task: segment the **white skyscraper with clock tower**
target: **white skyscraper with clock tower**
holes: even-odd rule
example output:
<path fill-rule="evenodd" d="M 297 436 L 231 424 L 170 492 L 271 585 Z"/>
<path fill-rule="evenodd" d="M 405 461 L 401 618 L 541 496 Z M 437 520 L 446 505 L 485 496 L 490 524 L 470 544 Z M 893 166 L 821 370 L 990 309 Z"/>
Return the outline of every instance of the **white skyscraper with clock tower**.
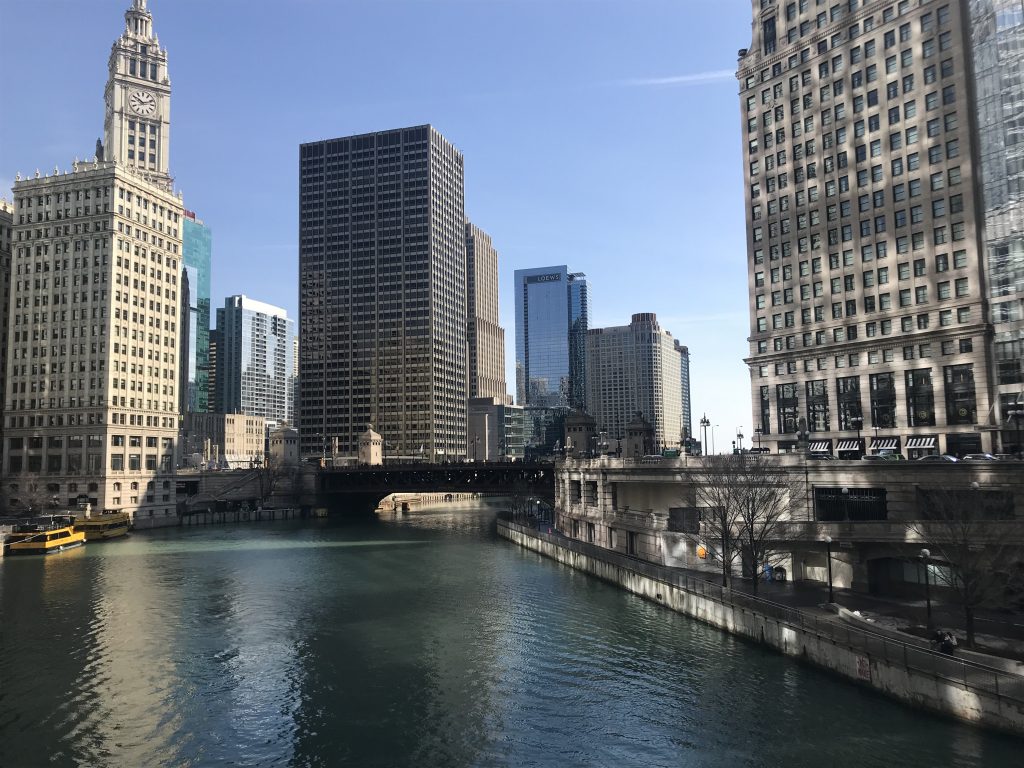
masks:
<path fill-rule="evenodd" d="M 112 47 L 108 65 L 109 73 L 105 94 L 104 154 L 106 159 L 137 168 L 146 178 L 168 190 L 172 188 L 173 181 L 169 174 L 170 118 L 170 103 L 171 87 L 167 65 L 167 50 L 161 48 L 146 0 L 133 0 L 133 4 L 125 13 L 125 31 Z"/>
<path fill-rule="evenodd" d="M 16 179 L 14 191 L 10 313 L 3 415 L 4 450 L 0 476 L 9 508 L 17 514 L 85 508 L 125 511 L 140 527 L 176 524 L 175 474 L 178 436 L 180 371 L 186 354 L 181 348 L 182 252 L 183 206 L 169 173 L 170 86 L 166 52 L 159 46 L 146 0 L 130 0 L 124 30 L 111 48 L 103 140 L 90 160 Z"/>

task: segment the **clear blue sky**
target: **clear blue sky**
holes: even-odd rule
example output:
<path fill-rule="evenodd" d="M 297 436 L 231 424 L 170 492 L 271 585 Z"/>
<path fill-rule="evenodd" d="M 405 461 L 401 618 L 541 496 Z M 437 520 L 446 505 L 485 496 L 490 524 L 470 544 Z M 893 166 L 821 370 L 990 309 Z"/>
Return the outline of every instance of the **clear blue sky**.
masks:
<path fill-rule="evenodd" d="M 716 429 L 716 448 L 727 447 L 738 425 L 750 436 L 749 377 L 744 363 L 748 324 L 740 124 L 735 69 L 736 52 L 750 43 L 750 0 L 150 0 L 161 43 L 169 49 L 172 96 L 171 166 L 188 206 L 211 226 L 214 236 L 213 302 L 236 292 L 283 306 L 297 318 L 297 147 L 305 141 L 424 123 L 434 124 L 465 156 L 467 214 L 493 236 L 501 261 L 501 308 L 509 361 L 514 352 L 513 269 L 565 263 L 590 278 L 593 326 L 626 324 L 635 312 L 651 312 L 692 351 L 694 427 L 705 410 Z M 0 0 L 0 71 L 5 73 L 0 114 L 0 189 L 8 190 L 16 173 L 69 167 L 74 157 L 91 157 L 102 125 L 107 58 L 130 0 Z"/>

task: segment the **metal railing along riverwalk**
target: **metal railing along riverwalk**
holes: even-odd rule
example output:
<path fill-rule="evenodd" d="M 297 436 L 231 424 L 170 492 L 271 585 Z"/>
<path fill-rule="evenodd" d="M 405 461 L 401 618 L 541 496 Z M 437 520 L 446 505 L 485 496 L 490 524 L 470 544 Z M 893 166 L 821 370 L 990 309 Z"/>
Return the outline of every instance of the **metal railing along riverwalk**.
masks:
<path fill-rule="evenodd" d="M 893 639 L 887 636 L 728 588 L 674 569 L 553 533 L 548 533 L 504 519 L 499 519 L 499 525 L 583 555 L 590 556 L 610 564 L 630 570 L 667 585 L 725 604 L 754 612 L 869 657 L 935 677 L 962 686 L 966 689 L 1003 697 L 1024 706 L 1024 677 L 960 658 L 936 652 L 927 647 Z"/>

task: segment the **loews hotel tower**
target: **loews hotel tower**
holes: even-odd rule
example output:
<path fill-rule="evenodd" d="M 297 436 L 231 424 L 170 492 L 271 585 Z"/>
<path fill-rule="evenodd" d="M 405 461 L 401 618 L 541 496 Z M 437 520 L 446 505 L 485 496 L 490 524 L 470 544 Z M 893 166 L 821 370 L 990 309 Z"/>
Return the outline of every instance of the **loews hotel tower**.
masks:
<path fill-rule="evenodd" d="M 103 143 L 97 143 L 96 159 L 17 181 L 14 188 L 11 296 L 5 401 L 3 489 L 11 508 L 22 512 L 92 503 L 93 509 L 125 509 L 143 525 L 175 514 L 173 477 L 178 423 L 179 339 L 182 203 L 173 193 L 168 169 L 170 84 L 166 51 L 160 47 L 145 0 L 134 0 L 125 15 L 125 27 L 110 53 Z"/>

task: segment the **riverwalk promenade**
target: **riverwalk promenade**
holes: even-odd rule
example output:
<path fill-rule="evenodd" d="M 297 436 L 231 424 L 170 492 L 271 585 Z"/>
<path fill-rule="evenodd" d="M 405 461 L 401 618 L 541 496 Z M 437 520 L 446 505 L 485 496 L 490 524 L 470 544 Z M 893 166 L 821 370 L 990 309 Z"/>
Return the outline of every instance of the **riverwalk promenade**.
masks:
<path fill-rule="evenodd" d="M 931 651 L 927 641 L 862 622 L 853 617 L 845 621 L 829 608 L 821 606 L 820 592 L 813 589 L 786 588 L 765 590 L 770 594 L 754 596 L 742 587 L 727 589 L 709 579 L 710 574 L 691 572 L 647 562 L 551 532 L 499 518 L 498 534 L 513 542 L 689 616 L 837 674 L 917 708 L 989 728 L 1024 737 L 1024 676 L 1002 666 L 989 665 L 970 660 L 963 654 L 951 656 Z M 797 605 L 778 602 L 774 597 L 781 597 Z"/>

